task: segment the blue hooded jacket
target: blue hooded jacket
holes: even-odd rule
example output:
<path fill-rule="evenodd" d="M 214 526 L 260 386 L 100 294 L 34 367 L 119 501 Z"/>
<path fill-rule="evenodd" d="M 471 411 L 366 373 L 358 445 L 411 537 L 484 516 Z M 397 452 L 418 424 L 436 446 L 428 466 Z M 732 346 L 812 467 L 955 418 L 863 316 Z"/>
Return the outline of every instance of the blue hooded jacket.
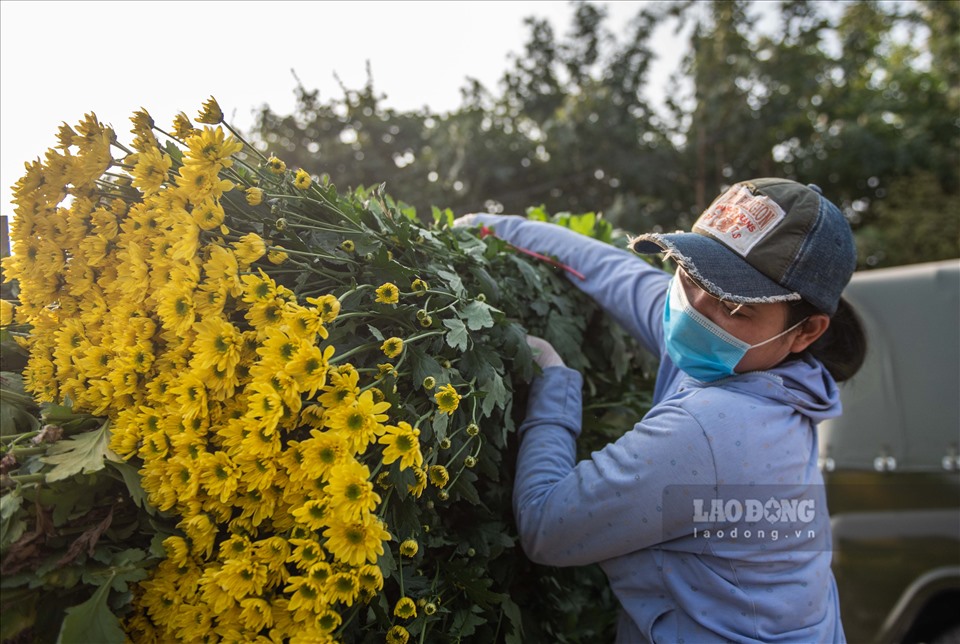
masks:
<path fill-rule="evenodd" d="M 521 438 L 514 495 L 514 510 L 523 548 L 532 561 L 553 566 L 600 564 L 622 606 L 617 642 L 843 642 L 836 584 L 831 569 L 831 536 L 822 477 L 818 467 L 816 424 L 841 413 L 836 382 L 819 362 L 807 356 L 785 361 L 770 371 L 743 373 L 711 383 L 699 382 L 675 367 L 664 350 L 662 315 L 670 276 L 629 253 L 554 225 L 512 216 L 477 215 L 473 223 L 492 227 L 497 236 L 517 246 L 552 255 L 587 278 L 570 280 L 597 302 L 644 347 L 660 359 L 652 409 L 622 437 L 578 463 L 575 455 L 581 420 L 581 374 L 565 367 L 549 367 L 533 382 L 526 417 L 519 430 Z"/>

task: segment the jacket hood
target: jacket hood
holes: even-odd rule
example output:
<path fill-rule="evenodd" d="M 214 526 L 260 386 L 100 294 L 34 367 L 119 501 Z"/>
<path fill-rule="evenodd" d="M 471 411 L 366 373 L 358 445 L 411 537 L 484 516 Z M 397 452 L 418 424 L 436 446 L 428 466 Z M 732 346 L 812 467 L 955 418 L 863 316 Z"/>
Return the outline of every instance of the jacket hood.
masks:
<path fill-rule="evenodd" d="M 787 361 L 770 370 L 742 374 L 713 383 L 721 385 L 725 388 L 772 399 L 790 406 L 816 423 L 839 416 L 842 410 L 838 386 L 824 366 L 817 359 L 805 354 L 795 359 Z"/>

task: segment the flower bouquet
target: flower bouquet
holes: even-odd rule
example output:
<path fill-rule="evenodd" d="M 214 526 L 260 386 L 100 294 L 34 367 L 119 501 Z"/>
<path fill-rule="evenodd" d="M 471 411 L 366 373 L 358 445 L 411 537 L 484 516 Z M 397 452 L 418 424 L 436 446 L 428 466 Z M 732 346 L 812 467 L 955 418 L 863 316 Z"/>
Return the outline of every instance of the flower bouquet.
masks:
<path fill-rule="evenodd" d="M 534 370 L 525 334 L 545 336 L 586 377 L 589 433 L 598 444 L 608 440 L 624 407 L 634 414 L 647 402 L 646 381 L 632 377 L 640 363 L 623 332 L 556 273 L 554 266 L 517 252 L 499 239 L 452 226 L 453 213 L 434 208 L 430 224 L 379 186 L 341 194 L 326 176 L 314 176 L 244 142 L 211 97 L 194 123 L 181 113 L 167 133 L 143 110 L 136 112 L 129 146 L 91 113 L 79 125 L 60 127 L 59 145 L 31 164 L 15 187 L 14 254 L 2 260 L 9 295 L 0 311 L 4 349 L 2 436 L 2 636 L 3 640 L 307 642 L 581 641 L 610 634 L 613 602 L 597 569 L 557 570 L 532 565 L 519 550 L 510 512 L 515 426 Z M 556 219 L 614 243 L 610 226 L 592 215 Z"/>

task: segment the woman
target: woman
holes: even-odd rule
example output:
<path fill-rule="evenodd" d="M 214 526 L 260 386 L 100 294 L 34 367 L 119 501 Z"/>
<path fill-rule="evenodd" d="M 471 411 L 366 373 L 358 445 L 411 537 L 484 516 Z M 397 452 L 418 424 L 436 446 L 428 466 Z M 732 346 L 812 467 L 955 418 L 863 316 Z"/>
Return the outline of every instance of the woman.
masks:
<path fill-rule="evenodd" d="M 483 225 L 516 246 L 553 255 L 585 277 L 573 280 L 660 360 L 652 410 L 622 437 L 579 463 L 574 459 L 581 418 L 581 374 L 566 367 L 548 342 L 529 339 L 543 373 L 533 382 L 518 455 L 514 508 L 523 547 L 532 560 L 552 566 L 601 564 L 621 605 L 617 642 L 791 641 L 832 642 L 844 641 L 835 582 L 830 568 L 831 540 L 822 478 L 818 468 L 816 424 L 841 413 L 836 382 L 851 377 L 862 363 L 865 345 L 861 326 L 841 295 L 855 267 L 856 257 L 851 231 L 841 212 L 814 187 L 786 180 L 765 178 L 737 184 L 717 198 L 688 233 L 642 235 L 630 244 L 637 253 L 665 252 L 679 267 L 673 277 L 628 253 L 555 226 L 511 216 L 467 215 L 458 224 Z"/>

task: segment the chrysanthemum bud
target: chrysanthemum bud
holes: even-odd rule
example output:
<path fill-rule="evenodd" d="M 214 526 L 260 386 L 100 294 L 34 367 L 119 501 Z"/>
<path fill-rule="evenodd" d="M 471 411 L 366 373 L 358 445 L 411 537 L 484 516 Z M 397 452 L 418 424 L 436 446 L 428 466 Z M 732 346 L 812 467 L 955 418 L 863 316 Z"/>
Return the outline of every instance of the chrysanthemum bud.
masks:
<path fill-rule="evenodd" d="M 340 245 L 340 249 L 348 253 L 353 253 L 355 250 L 355 243 L 351 240 L 348 239 L 343 241 Z"/>
<path fill-rule="evenodd" d="M 479 429 L 478 425 L 474 423 L 470 423 L 466 429 L 466 433 L 471 437 L 475 436 L 479 433 Z"/>
<path fill-rule="evenodd" d="M 422 384 L 423 388 L 427 390 L 432 390 L 436 386 L 436 382 L 435 378 L 431 376 L 424 377 Z"/>
<path fill-rule="evenodd" d="M 247 203 L 251 206 L 259 206 L 262 202 L 264 193 L 262 189 L 255 187 L 250 187 L 245 192 L 245 196 Z"/>
<path fill-rule="evenodd" d="M 476 466 L 477 460 L 475 457 L 471 456 L 467 456 L 466 458 L 465 456 L 464 465 L 468 468 L 472 468 Z"/>
<path fill-rule="evenodd" d="M 402 556 L 410 558 L 414 557 L 417 553 L 419 549 L 419 546 L 417 541 L 413 539 L 407 539 L 402 542 L 399 547 L 399 551 Z"/>
<path fill-rule="evenodd" d="M 213 96 L 211 96 L 203 105 L 198 117 L 196 120 L 201 123 L 215 125 L 221 123 L 224 117 L 222 110 Z"/>

